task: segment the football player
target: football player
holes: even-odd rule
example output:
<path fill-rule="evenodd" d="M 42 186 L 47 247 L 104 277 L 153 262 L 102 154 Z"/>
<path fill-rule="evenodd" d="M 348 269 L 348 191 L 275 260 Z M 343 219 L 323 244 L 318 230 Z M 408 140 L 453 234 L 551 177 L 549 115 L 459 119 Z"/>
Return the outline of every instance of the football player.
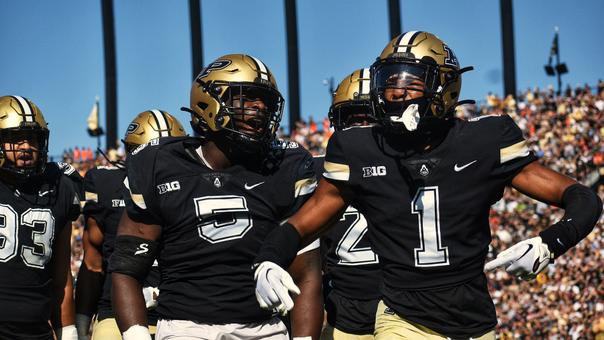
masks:
<path fill-rule="evenodd" d="M 83 236 L 84 254 L 83 263 L 79 271 L 76 293 L 76 316 L 78 332 L 81 338 L 87 337 L 92 316 L 96 313 L 96 320 L 93 328 L 92 339 L 120 340 L 122 338 L 116 322 L 111 302 L 111 275 L 106 275 L 107 264 L 113 251 L 118 224 L 125 207 L 124 194 L 126 190 L 123 183 L 126 176 L 126 170 L 122 164 L 116 163 L 111 166 L 99 166 L 86 172 L 84 184 L 86 200 L 83 211 L 86 222 L 86 229 Z M 167 112 L 154 109 L 139 113 L 129 125 L 122 141 L 128 153 L 156 138 L 186 135 L 184 128 L 176 118 Z M 154 335 L 157 316 L 154 309 L 159 279 L 159 272 L 155 264 L 143 282 L 143 291 L 147 309 L 147 316 L 150 332 Z"/>
<path fill-rule="evenodd" d="M 58 339 L 78 339 L 74 323 L 73 286 L 70 264 L 71 250 L 70 246 L 71 222 L 79 216 L 79 199 L 75 183 L 66 176 L 56 163 L 47 163 L 49 129 L 40 109 L 28 99 L 18 96 L 1 96 L 0 101 L 0 305 L 0 339 L 54 339 L 53 327 Z"/>
<path fill-rule="evenodd" d="M 495 339 L 494 329 L 497 323 L 494 306 L 487 289 L 487 280 L 483 270 L 504 264 L 507 271 L 523 279 L 530 279 L 590 233 L 602 210 L 602 203 L 594 192 L 573 180 L 540 165 L 528 148 L 521 131 L 509 116 L 486 116 L 466 122 L 453 117 L 461 89 L 461 74 L 469 68 L 461 68 L 452 49 L 429 32 L 414 31 L 401 34 L 390 42 L 372 66 L 371 93 L 379 125 L 370 128 L 338 130 L 331 138 L 327 148 L 324 177 L 312 198 L 280 228 L 269 235 L 256 261 L 260 264 L 255 274 L 258 292 L 293 289 L 287 273 L 276 266 L 287 267 L 293 256 L 292 249 L 312 238 L 351 201 L 370 222 L 369 232 L 373 249 L 379 256 L 384 282 L 383 299 L 377 308 L 375 339 L 431 339 L 458 338 Z M 500 199 L 506 184 L 538 200 L 565 208 L 564 218 L 531 238 L 509 248 L 485 267 L 485 261 L 491 237 L 488 221 L 490 206 Z M 270 294 L 260 294 L 260 304 L 271 307 L 283 305 L 283 301 Z M 265 267 L 274 269 L 267 274 Z"/>
<path fill-rule="evenodd" d="M 373 337 L 376 309 L 381 296 L 379 289 L 381 278 L 378 257 L 371 248 L 367 235 L 368 223 L 365 217 L 354 208 L 354 201 L 345 211 L 330 231 L 321 237 L 324 276 L 323 285 L 328 324 L 322 332 L 322 340 L 371 340 Z M 370 99 L 370 69 L 364 68 L 355 71 L 344 79 L 338 86 L 334 94 L 328 116 L 332 126 L 337 131 L 349 128 L 366 128 L 375 122 Z M 315 157 L 315 170 L 318 176 L 322 176 L 324 156 Z"/>
<path fill-rule="evenodd" d="M 252 268 L 253 260 L 266 235 L 299 208 L 316 187 L 312 156 L 297 144 L 276 141 L 274 137 L 281 119 L 284 102 L 272 74 L 263 62 L 251 56 L 239 54 L 221 56 L 203 70 L 193 82 L 190 97 L 191 124 L 195 132 L 203 137 L 165 138 L 134 150 L 127 160 L 130 195 L 126 203 L 126 213 L 122 217 L 109 267 L 113 280 L 113 301 L 118 323 L 125 339 L 148 339 L 143 299 L 138 282 L 145 276 L 154 258 L 158 258 L 161 277 L 157 310 L 159 317 L 155 339 L 289 339 L 287 328 L 277 315 L 286 313 L 288 307 L 266 311 L 256 303 Z M 299 254 L 289 268 L 295 282 L 302 286 L 291 315 L 293 336 L 318 339 L 323 318 L 321 291 L 320 255 L 317 243 L 313 249 Z"/>

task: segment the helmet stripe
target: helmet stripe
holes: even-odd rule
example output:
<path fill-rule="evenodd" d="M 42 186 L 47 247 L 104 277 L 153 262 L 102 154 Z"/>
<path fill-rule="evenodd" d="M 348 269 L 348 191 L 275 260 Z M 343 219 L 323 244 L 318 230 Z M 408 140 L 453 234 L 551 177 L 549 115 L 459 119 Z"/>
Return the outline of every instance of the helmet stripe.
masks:
<path fill-rule="evenodd" d="M 399 36 L 399 39 L 396 44 L 396 48 L 395 52 L 403 52 L 403 48 L 408 45 L 410 40 L 417 32 L 418 31 L 409 31 Z"/>
<path fill-rule="evenodd" d="M 369 68 L 363 68 L 361 71 L 361 79 L 360 94 L 369 94 L 370 90 L 370 73 Z"/>
<path fill-rule="evenodd" d="M 423 32 L 419 31 L 415 31 L 414 30 L 413 35 L 411 35 L 408 42 L 407 43 L 407 47 L 406 51 L 407 53 L 411 53 L 411 49 L 412 49 L 415 38 L 421 33 Z"/>
<path fill-rule="evenodd" d="M 268 81 L 268 70 L 264 63 L 258 59 L 252 56 L 250 56 L 254 61 L 256 64 L 260 72 L 259 73 L 261 79 Z"/>
<path fill-rule="evenodd" d="M 24 121 L 27 122 L 34 122 L 34 116 L 32 107 L 26 99 L 20 96 L 11 96 L 16 99 L 20 106 L 22 110 L 24 117 Z"/>
<path fill-rule="evenodd" d="M 169 136 L 168 128 L 168 124 L 167 120 L 162 114 L 159 110 L 155 109 L 151 110 L 150 111 L 152 112 L 157 124 L 159 129 L 160 137 L 164 137 Z"/>

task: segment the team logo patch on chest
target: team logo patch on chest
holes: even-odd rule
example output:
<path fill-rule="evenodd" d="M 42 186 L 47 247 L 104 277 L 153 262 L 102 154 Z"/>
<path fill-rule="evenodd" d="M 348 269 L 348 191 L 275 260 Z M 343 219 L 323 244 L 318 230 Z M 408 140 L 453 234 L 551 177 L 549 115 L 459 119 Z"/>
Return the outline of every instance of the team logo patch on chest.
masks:
<path fill-rule="evenodd" d="M 419 176 L 420 178 L 424 178 L 429 176 L 430 174 L 434 172 L 440 161 L 441 160 L 433 158 L 431 159 L 409 160 L 404 163 L 406 167 L 410 172 L 413 177 Z"/>
<path fill-rule="evenodd" d="M 382 176 L 386 176 L 387 172 L 386 167 L 382 165 L 378 166 L 374 166 L 364 167 L 362 168 L 363 178 L 373 177 Z"/>
<path fill-rule="evenodd" d="M 210 173 L 206 174 L 202 174 L 202 178 L 205 180 L 209 182 L 217 188 L 220 188 L 224 186 L 226 182 L 230 181 L 230 174 L 214 173 Z"/>

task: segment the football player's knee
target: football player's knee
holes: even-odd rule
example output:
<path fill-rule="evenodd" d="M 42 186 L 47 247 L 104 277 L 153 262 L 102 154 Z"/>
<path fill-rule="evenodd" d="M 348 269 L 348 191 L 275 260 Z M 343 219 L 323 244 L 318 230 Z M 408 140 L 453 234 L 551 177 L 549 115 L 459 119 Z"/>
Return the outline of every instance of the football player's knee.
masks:
<path fill-rule="evenodd" d="M 113 273 L 118 273 L 130 276 L 138 280 L 139 282 L 143 282 L 151 268 L 158 252 L 158 242 L 141 238 L 135 236 L 121 235 L 115 239 L 114 251 L 109 261 L 108 272 Z"/>

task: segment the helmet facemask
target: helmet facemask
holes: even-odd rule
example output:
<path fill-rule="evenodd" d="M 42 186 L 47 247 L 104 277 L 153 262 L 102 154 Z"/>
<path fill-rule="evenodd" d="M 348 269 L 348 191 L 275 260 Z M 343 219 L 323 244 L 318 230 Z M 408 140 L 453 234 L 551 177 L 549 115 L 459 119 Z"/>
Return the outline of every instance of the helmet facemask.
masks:
<path fill-rule="evenodd" d="M 234 144 L 236 148 L 245 153 L 257 153 L 266 151 L 273 140 L 281 120 L 284 106 L 284 101 L 280 93 L 271 87 L 260 84 L 251 83 L 214 81 L 210 86 L 215 87 L 226 87 L 222 94 L 211 94 L 221 105 L 215 118 L 217 125 L 222 127 L 218 132 L 225 131 L 227 139 Z"/>
<path fill-rule="evenodd" d="M 0 169 L 11 174 L 20 179 L 27 179 L 40 174 L 44 172 L 47 162 L 49 131 L 48 129 L 41 127 L 36 122 L 23 122 L 19 128 L 12 128 L 0 129 Z M 22 146 L 27 143 L 28 147 Z"/>
<path fill-rule="evenodd" d="M 409 59 L 390 58 L 376 62 L 372 69 L 372 93 L 374 100 L 376 115 L 379 121 L 386 127 L 403 127 L 408 131 L 415 131 L 419 125 L 431 117 L 442 118 L 447 115 L 441 97 L 442 90 L 449 84 L 441 82 L 443 72 L 440 67 L 426 58 L 422 61 Z"/>
<path fill-rule="evenodd" d="M 338 105 L 334 105 L 330 110 L 328 115 L 331 123 L 335 130 L 339 131 L 352 126 L 363 126 L 375 123 L 375 118 L 372 112 L 372 107 L 371 103 L 368 99 L 366 100 L 349 101 Z"/>

